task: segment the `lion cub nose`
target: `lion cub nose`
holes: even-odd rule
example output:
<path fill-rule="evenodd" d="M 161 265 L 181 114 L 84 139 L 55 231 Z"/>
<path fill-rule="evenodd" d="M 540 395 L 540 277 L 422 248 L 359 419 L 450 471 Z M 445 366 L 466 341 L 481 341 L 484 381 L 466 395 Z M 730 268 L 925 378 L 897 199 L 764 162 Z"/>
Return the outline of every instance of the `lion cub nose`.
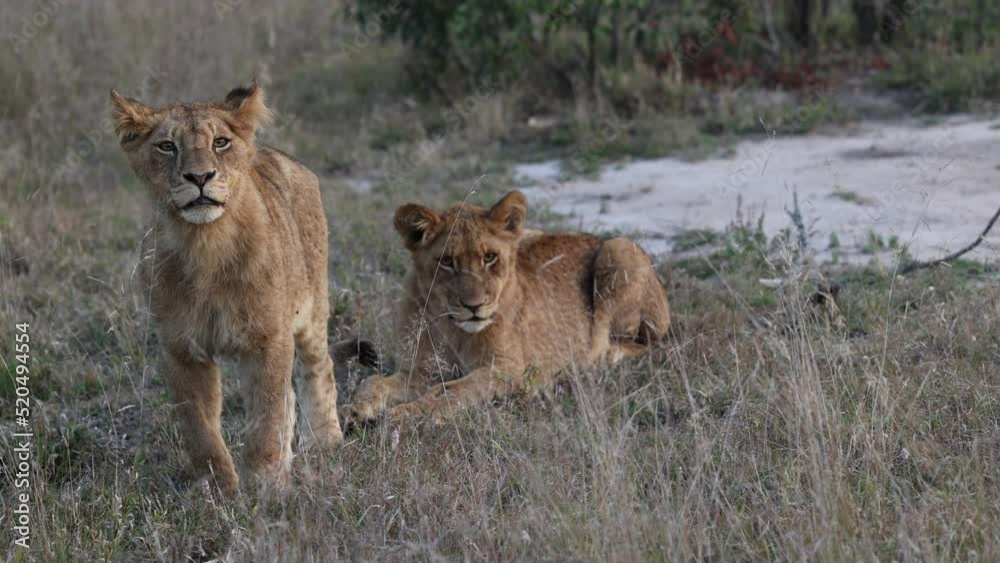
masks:
<path fill-rule="evenodd" d="M 217 174 L 214 170 L 200 175 L 191 173 L 187 173 L 183 174 L 183 177 L 197 186 L 197 187 L 202 188 Z"/>

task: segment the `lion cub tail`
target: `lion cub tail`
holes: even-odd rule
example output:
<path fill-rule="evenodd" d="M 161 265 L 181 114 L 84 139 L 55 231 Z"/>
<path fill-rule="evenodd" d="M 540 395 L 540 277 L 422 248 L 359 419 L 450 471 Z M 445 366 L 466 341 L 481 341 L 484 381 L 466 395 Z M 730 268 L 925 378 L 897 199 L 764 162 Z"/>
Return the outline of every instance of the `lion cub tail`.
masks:
<path fill-rule="evenodd" d="M 376 348 L 371 342 L 358 339 L 350 339 L 337 342 L 333 344 L 331 352 L 332 357 L 336 365 L 342 365 L 352 361 L 366 367 L 377 369 L 381 369 L 381 360 Z"/>

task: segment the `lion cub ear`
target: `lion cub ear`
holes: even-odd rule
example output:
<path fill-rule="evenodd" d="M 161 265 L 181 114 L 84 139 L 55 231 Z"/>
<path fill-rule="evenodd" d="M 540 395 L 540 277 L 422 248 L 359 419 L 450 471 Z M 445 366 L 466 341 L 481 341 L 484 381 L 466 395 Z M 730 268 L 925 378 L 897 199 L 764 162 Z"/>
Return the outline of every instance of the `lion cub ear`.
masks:
<path fill-rule="evenodd" d="M 409 251 L 414 251 L 420 246 L 430 240 L 436 228 L 441 222 L 441 218 L 432 210 L 424 206 L 416 204 L 406 204 L 397 209 L 394 219 L 394 227 L 403 239 L 404 244 Z"/>
<path fill-rule="evenodd" d="M 239 86 L 230 91 L 221 105 L 222 109 L 228 111 L 234 119 L 232 125 L 237 133 L 248 138 L 252 136 L 259 127 L 265 127 L 271 124 L 273 117 L 272 113 L 265 103 L 263 89 L 255 78 L 248 87 Z"/>
<path fill-rule="evenodd" d="M 124 146 L 131 141 L 148 134 L 156 126 L 156 110 L 136 100 L 121 95 L 113 88 L 110 93 L 112 120 L 114 129 L 120 144 Z"/>
<path fill-rule="evenodd" d="M 514 191 L 509 193 L 489 210 L 489 217 L 498 225 L 505 230 L 517 235 L 521 234 L 526 216 L 526 198 L 522 192 Z"/>

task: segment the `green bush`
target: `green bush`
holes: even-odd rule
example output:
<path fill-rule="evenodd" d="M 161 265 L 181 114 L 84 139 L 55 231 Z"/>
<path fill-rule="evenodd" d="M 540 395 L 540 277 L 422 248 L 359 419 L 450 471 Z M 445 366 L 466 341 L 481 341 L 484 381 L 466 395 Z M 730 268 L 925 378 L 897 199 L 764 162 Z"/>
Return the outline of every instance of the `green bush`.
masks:
<path fill-rule="evenodd" d="M 976 111 L 985 100 L 994 99 L 1000 88 L 1000 70 L 995 61 L 998 48 L 963 53 L 932 51 L 908 51 L 901 56 L 899 61 L 887 74 L 885 80 L 886 86 L 907 91 L 913 94 L 921 110 L 931 112 Z"/>
<path fill-rule="evenodd" d="M 487 75 L 502 75 L 512 79 L 522 78 L 533 70 L 546 71 L 571 89 L 578 80 L 590 88 L 595 84 L 599 66 L 619 64 L 638 44 L 653 49 L 668 49 L 674 38 L 662 35 L 673 33 L 657 22 L 668 21 L 658 15 L 664 6 L 648 0 L 504 0 L 489 3 L 470 0 L 417 0 L 402 6 L 398 0 L 359 0 L 356 16 L 366 33 L 398 38 L 413 49 L 418 70 L 414 75 L 426 75 L 434 78 L 433 88 L 442 89 L 445 83 L 471 85 Z"/>
<path fill-rule="evenodd" d="M 815 0 L 770 0 L 771 13 L 767 15 L 749 0 L 679 0 L 675 3 L 650 0 L 499 0 L 491 2 L 461 0 L 359 0 L 353 14 L 366 36 L 398 40 L 410 50 L 409 76 L 424 91 L 452 101 L 489 80 L 506 88 L 523 85 L 545 99 L 593 98 L 623 116 L 633 118 L 641 106 L 676 114 L 689 112 L 684 86 L 692 84 L 724 89 L 745 83 L 795 91 L 829 78 L 831 70 L 820 55 L 849 51 L 880 50 L 893 64 L 885 79 L 890 86 L 915 90 L 921 107 L 930 111 L 969 110 L 967 100 L 993 97 L 1000 76 L 992 66 L 996 33 L 1000 33 L 1000 8 L 982 0 L 894 0 L 885 3 L 864 26 L 855 2 L 837 2 L 811 16 L 807 46 L 794 38 L 795 30 L 785 27 L 795 5 L 817 6 Z M 865 26 L 873 26 L 873 37 L 863 39 Z"/>

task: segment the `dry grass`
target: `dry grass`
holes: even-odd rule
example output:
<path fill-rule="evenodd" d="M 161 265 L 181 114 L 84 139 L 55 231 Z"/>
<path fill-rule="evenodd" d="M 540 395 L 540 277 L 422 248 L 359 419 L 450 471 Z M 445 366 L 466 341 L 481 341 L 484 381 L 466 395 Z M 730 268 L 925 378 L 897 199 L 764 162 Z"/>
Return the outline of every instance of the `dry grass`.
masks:
<path fill-rule="evenodd" d="M 419 108 L 399 95 L 392 46 L 366 48 L 357 59 L 338 58 L 337 41 L 352 34 L 325 3 L 304 0 L 258 8 L 243 4 L 218 21 L 211 3 L 85 3 L 64 8 L 16 59 L 0 58 L 3 107 L 0 191 L 0 351 L 9 359 L 15 322 L 31 322 L 34 400 L 33 549 L 30 555 L 11 550 L 12 470 L 4 464 L 1 544 L 13 560 L 539 560 L 998 560 L 1000 518 L 1000 290 L 991 274 L 968 268 L 937 271 L 902 280 L 885 273 L 855 271 L 840 300 L 841 317 L 818 313 L 807 304 L 808 286 L 765 291 L 746 280 L 775 275 L 753 258 L 715 267 L 722 275 L 697 280 L 681 265 L 662 264 L 680 322 L 672 339 L 646 359 L 606 372 L 579 373 L 552 404 L 512 401 L 437 429 L 369 429 L 329 458 L 297 458 L 296 487 L 284 502 L 243 496 L 231 502 L 214 501 L 190 485 L 168 398 L 155 367 L 156 333 L 132 280 L 147 202 L 108 135 L 67 176 L 53 174 L 68 152 L 105 118 L 107 89 L 141 82 L 144 65 L 166 65 L 170 79 L 150 92 L 149 101 L 219 95 L 254 71 L 268 73 L 274 106 L 294 118 L 267 139 L 305 158 L 322 175 L 331 226 L 332 337 L 361 336 L 377 341 L 391 358 L 396 351 L 392 307 L 407 259 L 388 226 L 393 206 L 411 198 L 441 203 L 461 195 L 485 171 L 484 200 L 509 187 L 495 135 L 505 134 L 503 96 L 491 97 L 461 131 L 449 132 L 439 150 L 415 167 L 400 167 L 400 156 L 431 134 Z M 0 450 L 11 451 L 11 380 L 0 373 Z M 232 392 L 226 402 L 227 437 L 237 445 L 242 405 Z M 358 194 L 332 176 L 335 171 L 375 179 L 371 193 Z M 19 25 L 22 12 L 4 10 L 3 30 Z M 397 188 L 380 181 L 402 171 L 407 184 Z"/>

